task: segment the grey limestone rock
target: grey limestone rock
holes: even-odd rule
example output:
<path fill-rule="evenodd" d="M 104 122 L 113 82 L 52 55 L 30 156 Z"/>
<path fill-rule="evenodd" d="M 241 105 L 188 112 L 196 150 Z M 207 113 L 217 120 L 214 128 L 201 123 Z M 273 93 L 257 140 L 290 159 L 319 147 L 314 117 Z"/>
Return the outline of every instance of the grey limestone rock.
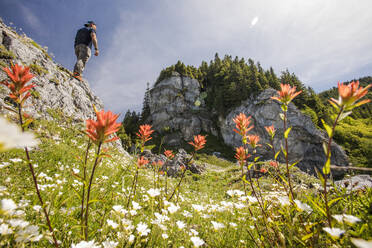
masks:
<path fill-rule="evenodd" d="M 257 155 L 262 160 L 268 160 L 274 157 L 272 150 L 265 144 L 270 143 L 270 139 L 264 127 L 274 125 L 277 131 L 274 141 L 274 146 L 276 151 L 280 150 L 283 141 L 283 122 L 280 117 L 282 111 L 280 105 L 277 101 L 271 99 L 272 96 L 276 95 L 276 91 L 272 89 L 267 89 L 254 99 L 249 99 L 245 101 L 238 107 L 234 109 L 228 114 L 226 118 L 220 118 L 219 123 L 221 134 L 226 144 L 235 147 L 241 146 L 241 137 L 233 131 L 235 124 L 232 119 L 241 112 L 248 116 L 252 116 L 252 123 L 255 127 L 248 133 L 260 135 L 260 140 L 261 146 L 257 148 Z M 289 156 L 290 162 L 300 161 L 298 165 L 302 170 L 314 172 L 314 167 L 322 168 L 325 161 L 325 157 L 322 146 L 322 142 L 326 140 L 326 134 L 320 130 L 316 128 L 309 117 L 301 113 L 294 104 L 290 103 L 288 110 L 288 127 L 293 126 L 288 138 Z M 344 166 L 348 166 L 348 159 L 341 147 L 332 142 L 332 154 L 331 163 L 337 165 Z M 284 161 L 283 156 L 280 156 L 281 161 Z"/>
<path fill-rule="evenodd" d="M 165 130 L 169 130 L 165 134 L 165 142 L 168 144 L 175 145 L 180 144 L 181 139 L 188 141 L 192 139 L 194 135 L 196 135 L 203 131 L 217 135 L 217 132 L 210 118 L 210 115 L 206 109 L 204 101 L 200 95 L 200 86 L 198 81 L 181 75 L 175 72 L 171 77 L 160 82 L 150 91 L 150 117 L 148 121 L 152 124 L 155 130 L 161 133 Z"/>

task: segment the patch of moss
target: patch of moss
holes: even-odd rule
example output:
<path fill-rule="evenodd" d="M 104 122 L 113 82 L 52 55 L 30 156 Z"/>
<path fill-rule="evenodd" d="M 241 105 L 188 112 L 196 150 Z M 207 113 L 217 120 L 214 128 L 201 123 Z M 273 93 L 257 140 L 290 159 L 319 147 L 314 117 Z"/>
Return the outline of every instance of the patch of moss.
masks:
<path fill-rule="evenodd" d="M 49 73 L 48 70 L 47 70 L 39 65 L 35 64 L 30 64 L 29 66 L 32 71 L 40 76 L 44 75 Z"/>
<path fill-rule="evenodd" d="M 8 67 L 10 66 L 5 62 L 1 60 L 0 61 L 0 66 L 1 68 Z"/>
<path fill-rule="evenodd" d="M 13 52 L 8 50 L 5 46 L 0 44 L 0 58 L 7 59 L 14 59 L 15 57 L 14 53 Z"/>
<path fill-rule="evenodd" d="M 31 90 L 30 91 L 31 95 L 36 99 L 40 99 L 40 93 L 37 91 L 33 89 Z"/>
<path fill-rule="evenodd" d="M 50 81 L 50 83 L 55 83 L 53 84 L 59 85 L 60 84 L 59 80 L 55 77 L 54 77 L 48 81 Z"/>
<path fill-rule="evenodd" d="M 52 59 L 45 49 L 40 46 L 40 45 L 35 42 L 36 41 L 31 40 L 30 43 L 31 44 L 35 47 L 42 51 L 45 56 L 51 60 L 52 60 Z"/>

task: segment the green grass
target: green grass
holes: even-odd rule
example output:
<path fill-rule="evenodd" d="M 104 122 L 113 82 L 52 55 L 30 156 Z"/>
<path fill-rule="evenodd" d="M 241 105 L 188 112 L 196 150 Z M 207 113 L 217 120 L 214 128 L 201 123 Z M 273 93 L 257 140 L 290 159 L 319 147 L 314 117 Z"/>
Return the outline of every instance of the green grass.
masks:
<path fill-rule="evenodd" d="M 14 53 L 13 52 L 8 50 L 9 49 L 6 49 L 4 45 L 0 44 L 0 58 L 5 59 L 14 59 L 15 57 Z"/>
<path fill-rule="evenodd" d="M 37 64 L 33 63 L 34 64 L 30 64 L 29 66 L 32 71 L 38 75 L 41 76 L 45 75 L 49 73 L 50 72 L 41 66 Z"/>
<path fill-rule="evenodd" d="M 265 234 L 265 226 L 259 206 L 242 200 L 237 196 L 228 195 L 229 190 L 243 190 L 239 167 L 234 162 L 230 162 L 205 153 L 198 153 L 196 163 L 209 163 L 206 171 L 199 176 L 187 172 L 179 193 L 171 202 L 180 208 L 172 214 L 163 191 L 154 199 L 150 197 L 147 192 L 150 188 L 164 189 L 165 180 L 164 176 L 159 176 L 160 180 L 154 186 L 154 175 L 152 169 L 139 169 L 139 183 L 134 201 L 140 204 L 141 208 L 134 213 L 132 204 L 126 208 L 128 197 L 135 171 L 135 159 L 124 157 L 111 147 L 110 157 L 104 157 L 98 167 L 95 175 L 91 198 L 90 211 L 89 239 L 101 244 L 106 241 L 117 241 L 119 247 L 194 247 L 190 237 L 199 237 L 208 245 L 204 247 L 255 247 L 254 241 L 250 237 L 249 232 L 254 234 L 256 242 L 261 242 L 264 247 L 271 247 Z M 72 120 L 61 115 L 61 110 L 49 108 L 48 112 L 55 121 L 36 120 L 32 128 L 41 142 L 38 148 L 30 151 L 31 160 L 34 165 L 39 183 L 45 189 L 40 191 L 50 210 L 51 221 L 62 247 L 68 247 L 81 241 L 80 212 L 82 181 L 83 162 L 87 144 L 87 137 L 80 131 L 84 128 L 83 123 L 74 124 Z M 315 185 L 320 185 L 319 180 L 293 167 L 292 175 L 296 186 L 296 198 L 309 205 L 314 211 L 310 214 L 287 206 L 283 206 L 277 201 L 279 195 L 286 196 L 280 184 L 267 176 L 259 179 L 260 187 L 266 196 L 265 207 L 273 221 L 268 225 L 277 227 L 287 247 L 309 247 L 312 241 L 319 247 L 335 245 L 339 247 L 350 247 L 350 237 L 359 237 L 365 239 L 372 239 L 372 221 L 370 209 L 372 202 L 372 190 L 350 193 L 341 190 L 332 191 L 332 199 L 340 198 L 332 208 L 332 213 L 336 214 L 348 213 L 359 217 L 362 221 L 352 225 L 341 225 L 333 221 L 334 225 L 348 231 L 341 239 L 333 241 L 322 229 L 325 225 L 323 216 L 309 198 L 320 204 L 320 192 Z M 32 207 L 39 204 L 25 159 L 25 155 L 22 148 L 0 153 L 0 163 L 10 163 L 0 170 L 0 199 L 13 199 L 24 213 L 17 217 L 0 211 L 0 218 L 3 223 L 10 219 L 21 219 L 38 226 L 41 234 L 47 231 L 42 213 Z M 0 245 L 11 247 L 23 247 L 23 243 L 17 243 L 14 239 L 16 234 L 1 236 Z M 45 236 L 39 242 L 26 242 L 27 247 L 51 247 Z M 140 222 L 147 224 L 150 232 L 147 236 L 140 236 L 136 229 Z M 95 146 L 90 149 L 88 163 L 88 172 L 90 172 L 95 158 Z M 178 182 L 179 178 L 168 178 L 168 196 Z M 119 213 L 112 208 L 119 205 L 132 213 Z M 153 222 L 161 213 L 168 218 L 161 223 Z M 313 238 L 302 240 L 307 233 L 306 228 L 315 233 Z M 222 229 L 214 229 L 212 221 L 223 224 Z M 186 227 L 178 228 L 177 221 L 182 221 Z M 115 228 L 110 225 L 108 219 L 119 225 Z M 197 204 L 205 209 L 200 211 L 195 209 Z M 263 166 L 274 172 L 267 164 L 263 162 Z M 133 243 L 129 242 L 131 235 L 135 237 Z M 12 162 L 16 157 L 23 162 Z M 19 203 L 25 200 L 29 201 L 27 205 Z M 312 229 L 307 223 L 316 223 Z M 285 171 L 284 165 L 280 165 L 281 172 Z M 255 224 L 259 229 L 259 233 L 255 228 Z M 253 217 L 249 214 L 251 209 Z"/>

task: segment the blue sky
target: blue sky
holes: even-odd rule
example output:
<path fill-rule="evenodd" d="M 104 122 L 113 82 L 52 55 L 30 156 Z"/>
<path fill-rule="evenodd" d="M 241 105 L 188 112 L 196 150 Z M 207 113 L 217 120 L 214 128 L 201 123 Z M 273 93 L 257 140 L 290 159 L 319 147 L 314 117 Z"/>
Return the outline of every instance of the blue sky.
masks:
<path fill-rule="evenodd" d="M 265 0 L 259 1 L 235 0 L 73 0 L 0 0 L 0 15 L 7 24 L 12 23 L 19 31 L 23 32 L 43 46 L 47 46 L 50 53 L 54 54 L 55 61 L 72 70 L 75 60 L 73 42 L 76 31 L 88 20 L 94 20 L 97 24 L 97 33 L 101 55 L 90 59 L 84 73 L 94 91 L 104 102 L 106 108 L 118 113 L 123 113 L 128 109 L 140 111 L 147 81 L 152 85 L 162 69 L 181 60 L 186 64 L 199 66 L 202 60 L 211 61 L 217 51 L 222 58 L 225 54 L 253 59 L 260 62 L 265 70 L 272 66 L 277 74 L 286 69 L 296 74 L 302 82 L 318 91 L 335 86 L 338 81 L 345 81 L 372 74 L 372 16 L 369 12 L 372 8 L 372 0 L 351 1 L 345 0 L 315 0 L 309 1 L 287 0 Z"/>

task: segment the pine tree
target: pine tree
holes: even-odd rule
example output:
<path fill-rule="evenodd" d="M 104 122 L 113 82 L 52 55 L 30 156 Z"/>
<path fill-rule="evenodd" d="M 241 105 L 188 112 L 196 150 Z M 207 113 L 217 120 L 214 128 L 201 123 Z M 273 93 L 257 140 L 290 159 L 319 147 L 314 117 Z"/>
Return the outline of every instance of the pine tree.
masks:
<path fill-rule="evenodd" d="M 147 83 L 146 91 L 144 97 L 143 102 L 143 106 L 141 114 L 140 122 L 143 124 L 147 121 L 146 120 L 150 114 L 150 90 L 149 83 Z"/>

